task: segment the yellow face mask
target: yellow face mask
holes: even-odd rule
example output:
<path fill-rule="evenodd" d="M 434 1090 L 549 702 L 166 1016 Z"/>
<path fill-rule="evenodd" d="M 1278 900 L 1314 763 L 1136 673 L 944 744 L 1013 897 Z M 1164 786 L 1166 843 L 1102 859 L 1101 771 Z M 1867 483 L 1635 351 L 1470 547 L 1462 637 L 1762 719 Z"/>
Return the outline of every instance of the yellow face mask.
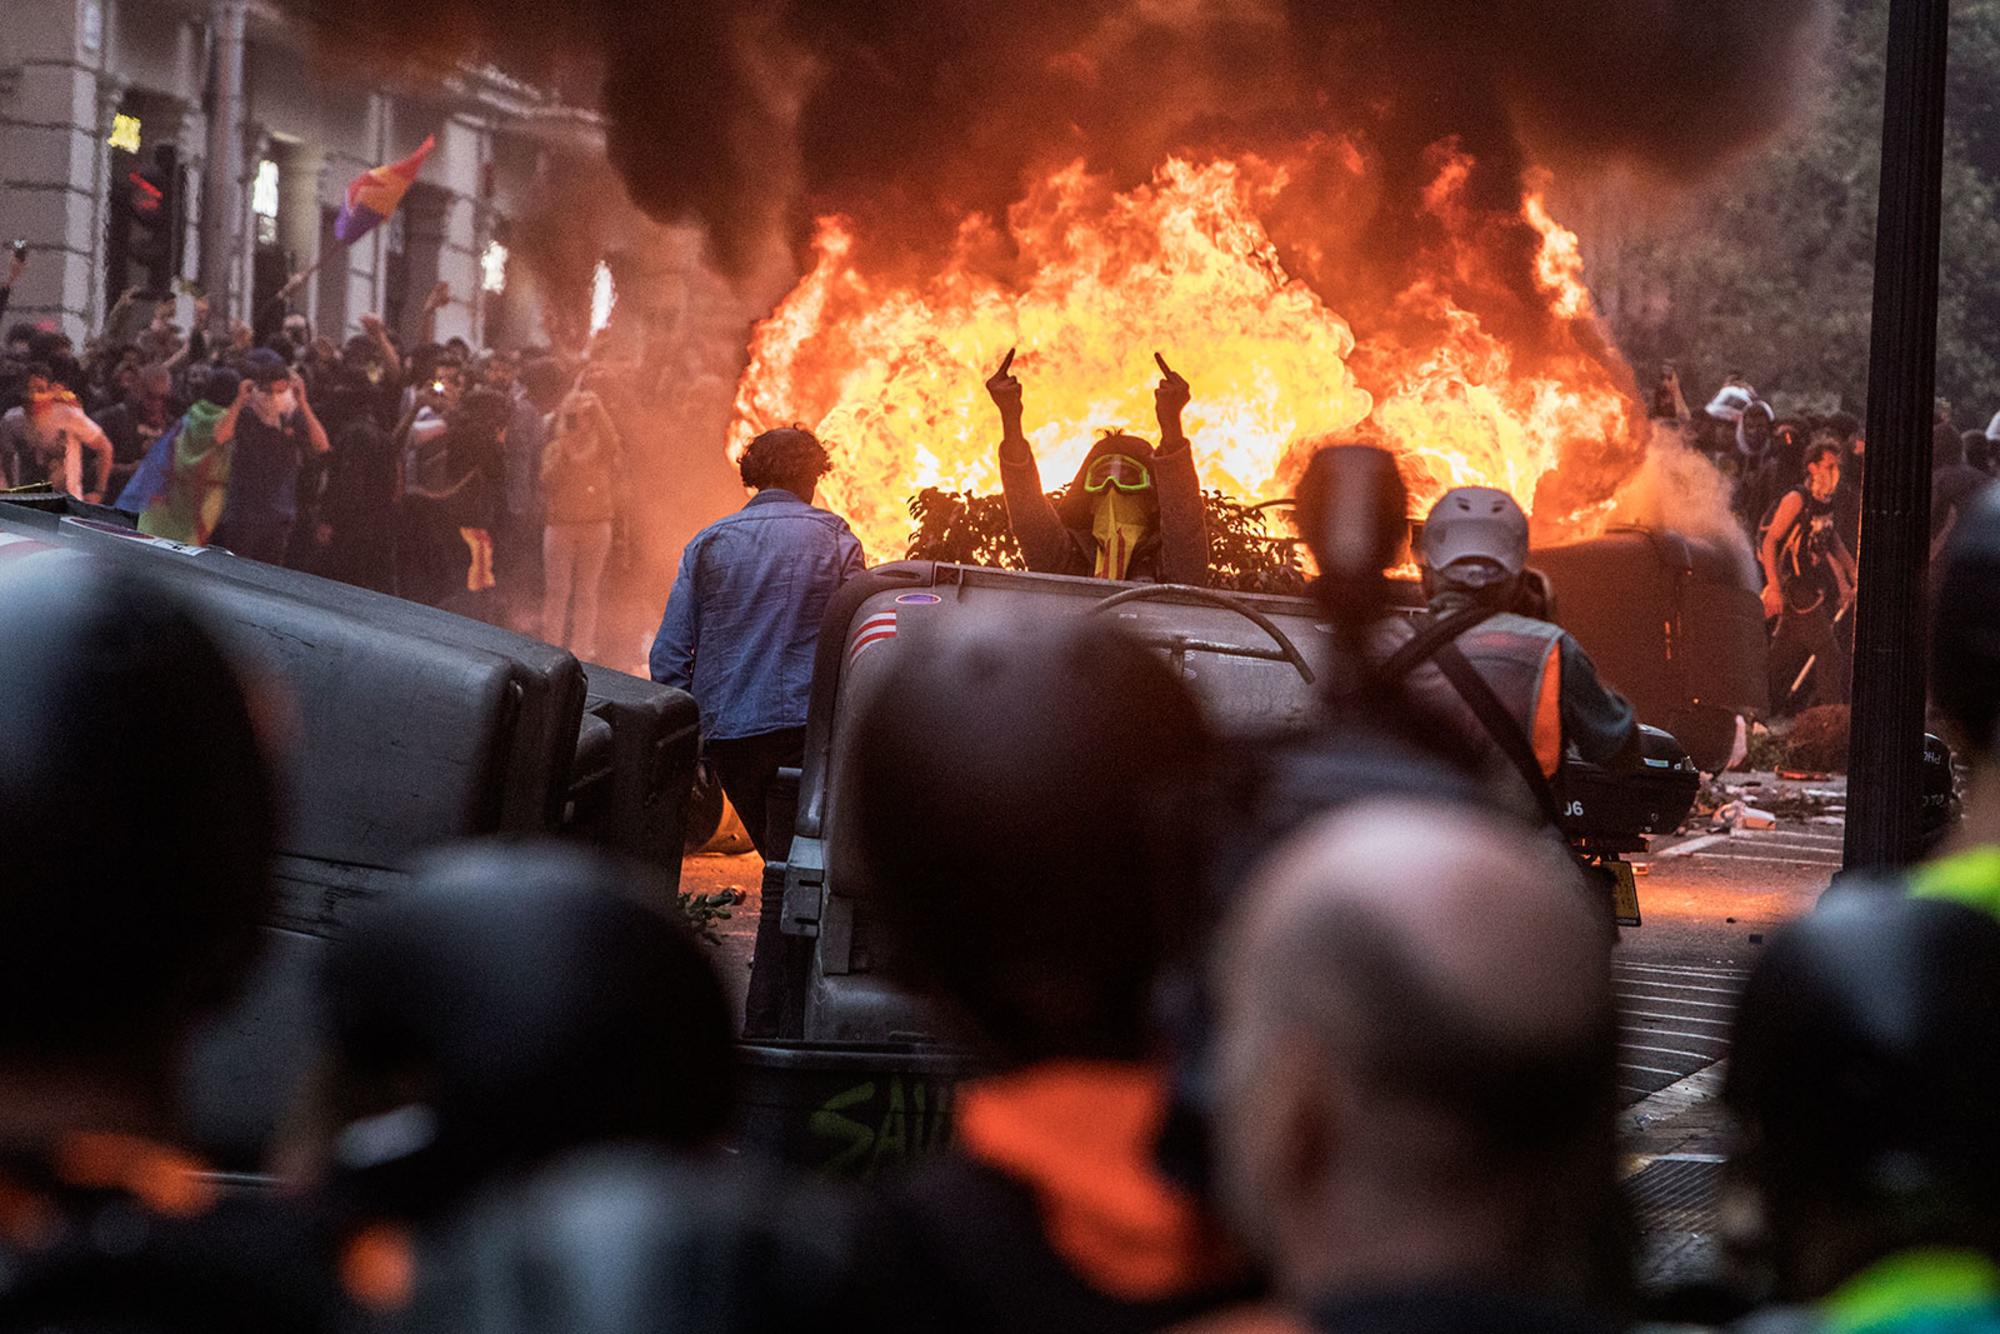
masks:
<path fill-rule="evenodd" d="M 1122 580 L 1127 577 L 1134 550 L 1153 527 L 1153 514 L 1144 496 L 1123 491 L 1112 486 L 1094 498 L 1093 507 L 1093 534 L 1096 546 L 1095 578 Z"/>

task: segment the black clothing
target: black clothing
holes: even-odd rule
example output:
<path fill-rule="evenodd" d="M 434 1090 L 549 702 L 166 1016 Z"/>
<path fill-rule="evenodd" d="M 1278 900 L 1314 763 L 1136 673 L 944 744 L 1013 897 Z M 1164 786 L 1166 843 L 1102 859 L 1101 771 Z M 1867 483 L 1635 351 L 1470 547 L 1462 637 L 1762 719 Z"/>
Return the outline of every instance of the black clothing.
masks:
<path fill-rule="evenodd" d="M 1150 1302 L 1126 1302 L 1089 1285 L 1050 1246 L 1034 1191 L 1029 1185 L 952 1150 L 922 1163 L 884 1190 L 881 1201 L 885 1234 L 877 1250 L 885 1290 L 897 1297 L 896 1327 L 916 1334 L 947 1330 L 975 1334 L 1033 1330 L 1038 1334 L 1116 1334 L 1158 1330 L 1255 1296 L 1247 1282 L 1219 1291 Z"/>
<path fill-rule="evenodd" d="M 333 1329 L 338 1298 L 319 1234 L 306 1217 L 274 1199 L 239 1197 L 200 1200 L 198 1189 L 169 1209 L 167 1198 L 148 1200 L 122 1187 L 84 1188 L 63 1183 L 59 1171 L 16 1155 L 0 1163 L 0 1189 L 17 1217 L 37 1219 L 32 1242 L 0 1236 L 0 1331 L 60 1330 L 91 1334 L 219 1334 Z"/>
<path fill-rule="evenodd" d="M 1620 1324 L 1577 1307 L 1534 1296 L 1494 1288 L 1440 1283 L 1369 1293 L 1346 1293 L 1317 1302 L 1311 1307 L 1312 1328 L 1326 1334 L 1615 1334 Z"/>
<path fill-rule="evenodd" d="M 92 416 L 113 446 L 114 460 L 109 482 L 105 489 L 106 499 L 115 499 L 135 470 L 147 451 L 173 422 L 165 414 L 165 404 L 156 419 L 146 420 L 128 399 L 113 404 Z"/>
<path fill-rule="evenodd" d="M 1810 659 L 1814 668 L 1801 687 L 1801 703 L 1811 705 L 1847 704 L 1850 686 L 1852 619 L 1847 617 L 1835 624 L 1833 606 L 1823 603 L 1803 612 L 1787 608 L 1780 616 L 1770 644 L 1770 696 L 1776 709 L 1788 712 L 1794 684 Z"/>
<path fill-rule="evenodd" d="M 320 503 L 320 516 L 330 527 L 333 535 L 317 572 L 348 583 L 386 593 L 395 592 L 396 491 L 398 458 L 390 433 L 365 413 L 351 417 L 344 426 L 330 435 L 331 451 L 327 486 Z"/>
<path fill-rule="evenodd" d="M 288 517 L 279 519 L 242 519 L 224 520 L 211 535 L 209 545 L 225 549 L 236 555 L 283 568 L 287 563 L 287 554 L 295 521 Z"/>
<path fill-rule="evenodd" d="M 861 1250 L 863 1203 L 823 1183 L 798 1181 L 754 1161 L 679 1158 L 632 1146 L 584 1151 L 528 1181 L 500 1185 L 451 1217 L 432 1220 L 415 1231 L 414 1283 L 402 1308 L 388 1313 L 388 1326 L 405 1332 L 482 1330 L 489 1334 L 675 1334 L 715 1330 L 722 1334 L 787 1334 L 802 1330 L 879 1330 L 889 1309 L 875 1276 L 876 1256 Z"/>
<path fill-rule="evenodd" d="M 1843 457 L 1841 479 L 1833 501 L 1835 514 L 1835 529 L 1850 552 L 1859 552 L 1865 457 L 1850 453 Z"/>
<path fill-rule="evenodd" d="M 1994 481 L 1992 476 L 1968 464 L 1945 464 L 1933 470 L 1931 509 L 1931 536 L 1934 549 L 1956 524 L 1965 505 Z"/>
<path fill-rule="evenodd" d="M 802 766 L 806 728 L 796 727 L 749 737 L 706 741 L 705 751 L 717 778 L 765 862 L 784 861 L 792 840 L 795 808 L 773 809 L 772 792 L 779 768 Z M 753 953 L 753 967 L 746 997 L 744 1036 L 769 1037 L 779 1034 L 787 980 L 796 970 L 796 961 L 787 966 L 798 947 L 782 930 L 783 895 L 771 887 L 763 895 Z"/>
<path fill-rule="evenodd" d="M 1840 588 L 1834 572 L 1834 545 L 1839 541 L 1836 529 L 1834 499 L 1818 500 L 1807 487 L 1795 487 L 1785 495 L 1798 497 L 1802 503 L 1799 512 L 1786 529 L 1775 534 L 1780 589 L 1788 608 L 1803 612 L 1824 605 L 1830 617 L 1840 606 Z M 1777 503 L 1782 507 L 1785 497 L 1780 497 Z"/>
<path fill-rule="evenodd" d="M 788 852 L 793 830 L 781 816 L 775 823 L 768 808 L 770 791 L 779 768 L 802 766 L 806 728 L 794 727 L 750 737 L 707 741 L 705 749 L 719 780 L 761 856 L 768 861 L 783 861 Z"/>

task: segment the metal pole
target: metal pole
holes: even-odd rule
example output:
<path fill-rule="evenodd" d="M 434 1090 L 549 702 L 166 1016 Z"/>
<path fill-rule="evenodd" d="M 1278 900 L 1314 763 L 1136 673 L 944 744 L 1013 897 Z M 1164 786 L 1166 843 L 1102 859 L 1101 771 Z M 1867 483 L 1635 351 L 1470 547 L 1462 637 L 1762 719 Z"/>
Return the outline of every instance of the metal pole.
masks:
<path fill-rule="evenodd" d="M 244 58 L 247 9 L 246 0 L 216 0 L 211 9 L 212 47 L 212 99 L 208 117 L 201 231 L 201 278 L 215 316 L 225 320 L 239 317 L 235 280 L 243 212 L 242 175 L 244 103 Z"/>
<path fill-rule="evenodd" d="M 1905 865 L 1918 853 L 1922 742 L 1927 678 L 1925 652 L 1944 106 L 1949 0 L 1891 0 L 1889 27 L 1867 421 L 1845 859 L 1848 870 Z"/>

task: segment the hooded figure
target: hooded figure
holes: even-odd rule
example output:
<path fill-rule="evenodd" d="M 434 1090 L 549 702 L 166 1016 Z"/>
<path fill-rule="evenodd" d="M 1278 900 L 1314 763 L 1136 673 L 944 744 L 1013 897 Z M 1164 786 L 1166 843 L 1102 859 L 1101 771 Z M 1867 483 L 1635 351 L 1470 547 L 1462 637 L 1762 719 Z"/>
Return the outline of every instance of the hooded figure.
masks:
<path fill-rule="evenodd" d="M 1022 430 L 1022 391 L 1019 379 L 1010 373 L 1013 350 L 986 384 L 1002 417 L 1001 476 L 1010 524 L 1031 570 L 1112 580 L 1203 585 L 1208 581 L 1209 552 L 1204 509 L 1189 444 L 1179 418 L 1190 396 L 1188 383 L 1155 354 L 1163 376 L 1154 394 L 1162 444 L 1157 448 L 1134 436 L 1112 432 L 1096 442 L 1058 502 L 1045 495 L 1037 463 Z"/>

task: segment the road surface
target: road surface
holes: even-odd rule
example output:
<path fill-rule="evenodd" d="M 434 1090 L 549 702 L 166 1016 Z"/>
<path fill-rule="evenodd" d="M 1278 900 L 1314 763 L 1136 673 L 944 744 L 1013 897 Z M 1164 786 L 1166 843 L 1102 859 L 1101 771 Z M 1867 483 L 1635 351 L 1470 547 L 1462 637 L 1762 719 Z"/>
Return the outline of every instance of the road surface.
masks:
<path fill-rule="evenodd" d="M 1738 830 L 1697 822 L 1654 844 L 1638 881 L 1644 926 L 1624 931 L 1613 959 L 1615 994 L 1620 1012 L 1619 1086 L 1626 1180 L 1647 1245 L 1641 1276 L 1652 1287 L 1695 1276 L 1713 1264 L 1713 1196 L 1726 1135 L 1716 1098 L 1736 994 L 1770 931 L 1811 908 L 1840 865 L 1840 780 L 1797 783 L 1761 776 L 1730 775 L 1752 805 L 1765 805 L 1782 814 L 1775 828 Z M 748 894 L 729 921 L 718 924 L 720 965 L 740 1009 L 757 916 L 761 865 L 755 856 L 692 856 L 683 867 L 683 890 L 710 893 L 730 887 Z"/>

